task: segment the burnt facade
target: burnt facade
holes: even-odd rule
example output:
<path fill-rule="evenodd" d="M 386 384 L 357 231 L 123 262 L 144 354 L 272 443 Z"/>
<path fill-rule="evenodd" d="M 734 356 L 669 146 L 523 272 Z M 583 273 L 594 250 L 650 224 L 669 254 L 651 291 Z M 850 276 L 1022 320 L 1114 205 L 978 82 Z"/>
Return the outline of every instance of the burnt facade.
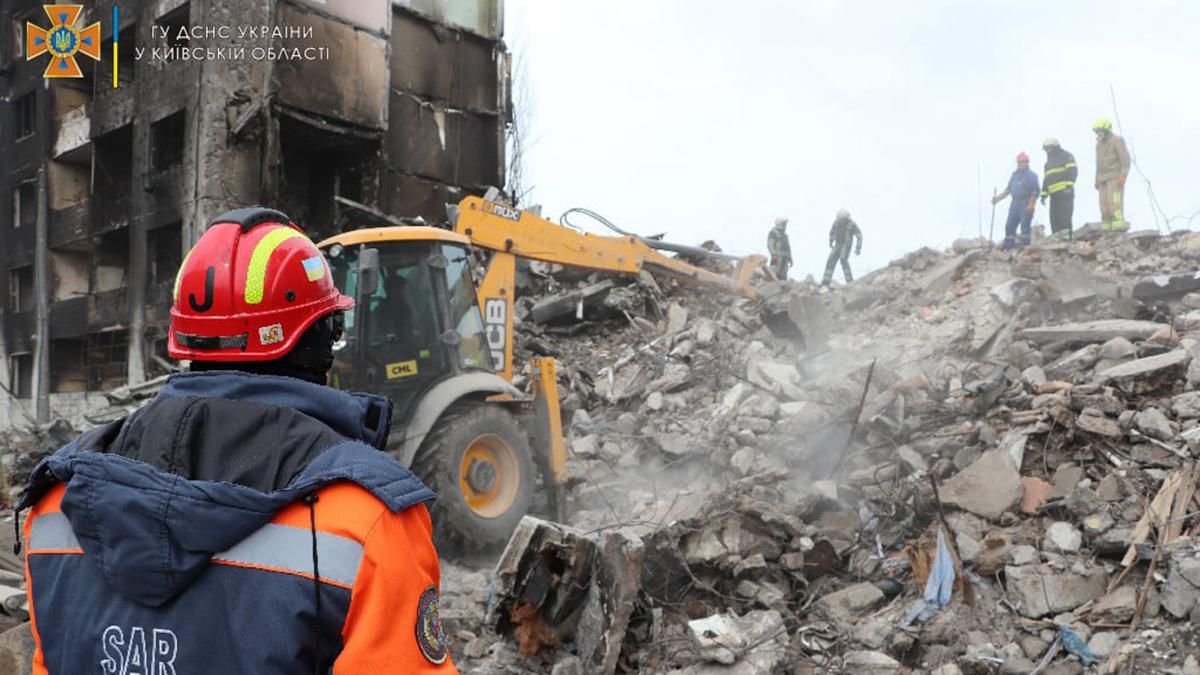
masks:
<path fill-rule="evenodd" d="M 502 41 L 502 0 L 168 0 L 119 2 L 119 60 L 112 60 L 112 2 L 88 3 L 78 25 L 102 22 L 101 62 L 79 57 L 85 78 L 43 80 L 48 56 L 25 60 L 25 21 L 49 25 L 40 2 L 0 0 L 0 314 L 0 428 L 23 418 L 71 417 L 100 391 L 168 372 L 165 341 L 173 278 L 183 256 L 211 219 L 230 208 L 263 203 L 287 212 L 316 239 L 342 230 L 419 217 L 430 223 L 445 221 L 445 205 L 504 183 L 505 128 L 509 117 L 509 59 Z"/>

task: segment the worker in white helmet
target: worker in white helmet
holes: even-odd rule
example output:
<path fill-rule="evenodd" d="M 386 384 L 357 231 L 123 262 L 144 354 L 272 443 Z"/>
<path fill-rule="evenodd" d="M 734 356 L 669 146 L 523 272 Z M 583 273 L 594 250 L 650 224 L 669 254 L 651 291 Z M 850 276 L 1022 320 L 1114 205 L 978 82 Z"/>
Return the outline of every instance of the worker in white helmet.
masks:
<path fill-rule="evenodd" d="M 845 209 L 840 209 L 829 233 L 829 244 L 831 249 L 827 262 L 823 279 L 822 285 L 827 286 L 831 284 L 835 267 L 840 260 L 844 278 L 846 283 L 853 282 L 853 277 L 849 262 L 850 254 L 852 247 L 856 256 L 861 254 L 862 242 L 862 233 L 859 227 L 850 217 L 849 212 Z"/>
<path fill-rule="evenodd" d="M 769 267 L 777 280 L 787 280 L 788 270 L 792 265 L 792 258 L 789 241 L 786 231 L 788 219 L 782 216 L 775 219 L 775 225 L 769 234 L 767 244 L 770 257 Z"/>

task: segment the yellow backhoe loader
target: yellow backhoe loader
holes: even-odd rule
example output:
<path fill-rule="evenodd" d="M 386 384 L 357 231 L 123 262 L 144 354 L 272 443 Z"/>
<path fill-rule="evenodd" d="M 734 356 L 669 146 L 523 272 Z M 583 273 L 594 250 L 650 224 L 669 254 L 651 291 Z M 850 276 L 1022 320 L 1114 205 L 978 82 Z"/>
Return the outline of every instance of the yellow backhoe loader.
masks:
<path fill-rule="evenodd" d="M 513 314 L 517 257 L 571 267 L 635 275 L 644 270 L 754 299 L 759 296 L 749 282 L 766 259 L 758 255 L 738 259 L 732 277 L 718 274 L 663 254 L 653 246 L 672 246 L 630 235 L 605 236 L 583 233 L 500 203 L 470 196 L 453 209 L 454 231 L 424 226 L 371 228 L 346 232 L 321 242 L 339 288 L 358 302 L 346 316 L 346 339 L 336 347 L 331 383 L 336 387 L 369 391 L 389 396 L 396 406 L 389 451 L 418 474 L 439 496 L 432 508 L 438 541 L 473 551 L 486 551 L 503 545 L 522 517 L 529 511 L 540 486 L 551 508 L 561 508 L 566 453 L 553 358 L 535 358 L 528 366 L 530 394 L 513 387 Z M 474 252 L 481 249 L 491 253 L 479 284 L 474 284 Z"/>

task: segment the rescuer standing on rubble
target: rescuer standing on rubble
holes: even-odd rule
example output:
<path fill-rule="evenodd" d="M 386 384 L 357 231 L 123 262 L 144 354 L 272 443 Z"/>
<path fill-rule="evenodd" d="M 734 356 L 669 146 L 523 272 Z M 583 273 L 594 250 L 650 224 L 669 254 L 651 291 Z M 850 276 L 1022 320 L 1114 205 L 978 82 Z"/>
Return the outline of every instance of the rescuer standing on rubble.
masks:
<path fill-rule="evenodd" d="M 827 260 L 822 285 L 827 286 L 831 284 L 836 264 L 840 261 L 845 283 L 853 282 L 853 277 L 849 261 L 852 245 L 856 256 L 861 254 L 862 240 L 862 234 L 860 228 L 850 217 L 849 212 L 845 209 L 840 209 L 837 214 L 829 235 L 829 243 L 831 250 Z"/>
<path fill-rule="evenodd" d="M 789 269 L 792 265 L 792 258 L 789 241 L 786 231 L 788 219 L 783 217 L 776 217 L 775 224 L 768 237 L 768 251 L 770 255 L 769 266 L 777 280 L 786 280 Z"/>
<path fill-rule="evenodd" d="M 1077 169 L 1074 156 L 1060 146 L 1055 138 L 1047 138 L 1042 145 L 1047 157 L 1044 169 L 1043 185 L 1040 197 L 1041 202 L 1044 206 L 1048 197 L 1050 201 L 1049 214 L 1052 232 L 1050 238 L 1056 240 L 1069 240 L 1072 236 L 1072 218 L 1074 202 L 1074 184 L 1077 177 Z"/>
<path fill-rule="evenodd" d="M 1018 167 L 1012 174 L 1005 190 L 993 198 L 992 203 L 996 204 L 1011 195 L 1012 199 L 1006 223 L 1005 236 L 1001 249 L 1006 251 L 1018 246 L 1028 246 L 1031 242 L 1031 224 L 1039 193 L 1039 182 L 1037 174 L 1029 169 L 1029 156 L 1022 151 L 1016 158 Z M 1016 238 L 1018 225 L 1020 226 L 1020 239 Z"/>
<path fill-rule="evenodd" d="M 1102 117 L 1095 122 L 1093 129 L 1096 135 L 1096 170 L 1095 187 L 1099 194 L 1101 217 L 1101 229 L 1107 231 L 1124 231 L 1129 228 L 1123 214 L 1123 190 L 1131 163 L 1131 159 L 1123 138 L 1112 131 L 1112 123 L 1108 118 Z"/>
<path fill-rule="evenodd" d="M 323 386 L 351 299 L 335 290 L 327 264 L 313 243 L 280 212 L 254 207 L 225 213 L 211 225 L 182 263 L 175 285 L 168 349 L 173 358 L 192 361 L 192 372 L 172 376 L 155 399 L 129 417 L 85 433 L 35 467 L 17 511 L 33 506 L 24 525 L 29 603 L 35 647 L 33 673 L 230 673 L 454 673 L 438 616 L 439 567 L 425 502 L 435 497 L 415 476 L 384 452 L 392 408 L 386 397 L 342 392 Z"/>

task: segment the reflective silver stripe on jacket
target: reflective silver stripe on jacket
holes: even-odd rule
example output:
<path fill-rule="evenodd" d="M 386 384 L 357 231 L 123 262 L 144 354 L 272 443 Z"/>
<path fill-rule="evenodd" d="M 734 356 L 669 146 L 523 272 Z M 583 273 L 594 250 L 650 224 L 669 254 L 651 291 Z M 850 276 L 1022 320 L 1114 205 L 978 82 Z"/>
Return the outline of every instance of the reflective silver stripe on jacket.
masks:
<path fill-rule="evenodd" d="M 76 550 L 81 548 L 68 519 L 62 512 L 52 512 L 41 515 L 34 519 L 31 529 L 29 541 L 29 548 L 32 553 L 40 550 Z"/>
<path fill-rule="evenodd" d="M 228 550 L 212 556 L 214 561 L 277 569 L 313 577 L 312 530 L 283 525 L 267 524 Z M 358 542 L 341 536 L 316 531 L 319 573 L 322 580 L 346 586 L 352 587 L 357 576 L 363 553 L 363 546 Z"/>

